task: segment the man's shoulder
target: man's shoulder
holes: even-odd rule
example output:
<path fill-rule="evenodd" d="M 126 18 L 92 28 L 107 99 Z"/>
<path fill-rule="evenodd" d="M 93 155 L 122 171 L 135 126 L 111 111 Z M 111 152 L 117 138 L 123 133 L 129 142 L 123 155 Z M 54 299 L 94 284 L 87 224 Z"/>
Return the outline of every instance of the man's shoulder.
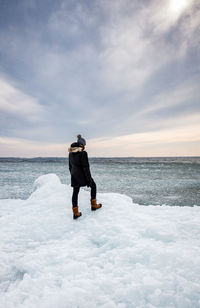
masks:
<path fill-rule="evenodd" d="M 81 152 L 80 152 L 83 158 L 88 158 L 88 154 L 85 150 Z"/>

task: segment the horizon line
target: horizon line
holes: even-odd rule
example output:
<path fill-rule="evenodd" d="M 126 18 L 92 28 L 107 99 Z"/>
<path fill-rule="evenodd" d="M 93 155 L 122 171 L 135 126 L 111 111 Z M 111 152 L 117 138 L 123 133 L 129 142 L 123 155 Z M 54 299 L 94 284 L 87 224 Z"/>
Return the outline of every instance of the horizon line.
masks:
<path fill-rule="evenodd" d="M 89 156 L 89 158 L 200 158 L 200 156 L 196 156 L 188 155 L 190 156 L 184 155 L 186 156 Z M 11 159 L 28 159 L 49 158 L 68 158 L 68 156 L 40 156 L 30 157 L 12 156 L 0 156 L 0 159 L 8 158 Z"/>

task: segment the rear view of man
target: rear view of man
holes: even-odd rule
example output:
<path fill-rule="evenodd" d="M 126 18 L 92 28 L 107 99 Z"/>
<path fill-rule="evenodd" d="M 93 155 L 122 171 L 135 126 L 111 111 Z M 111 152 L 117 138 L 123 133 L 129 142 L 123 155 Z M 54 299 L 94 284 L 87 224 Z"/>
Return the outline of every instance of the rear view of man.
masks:
<path fill-rule="evenodd" d="M 94 211 L 101 208 L 103 204 L 97 204 L 96 201 L 96 184 L 93 179 L 91 175 L 87 152 L 84 150 L 86 146 L 82 143 L 84 142 L 86 144 L 85 140 L 80 136 L 82 135 L 78 135 L 78 140 L 82 142 L 79 143 L 77 142 L 72 143 L 69 149 L 69 170 L 71 174 L 71 185 L 73 188 L 72 202 L 73 218 L 75 219 L 79 218 L 82 214 L 78 209 L 78 196 L 80 189 L 80 187 L 82 187 L 86 186 L 91 187 L 91 210 Z"/>

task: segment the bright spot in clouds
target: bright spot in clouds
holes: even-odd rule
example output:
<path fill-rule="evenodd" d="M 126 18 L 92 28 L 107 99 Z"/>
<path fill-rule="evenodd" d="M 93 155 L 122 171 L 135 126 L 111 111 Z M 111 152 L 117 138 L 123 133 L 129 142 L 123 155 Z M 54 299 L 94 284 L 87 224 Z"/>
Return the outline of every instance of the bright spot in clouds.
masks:
<path fill-rule="evenodd" d="M 173 11 L 178 13 L 184 10 L 189 4 L 189 0 L 170 0 L 170 9 Z"/>

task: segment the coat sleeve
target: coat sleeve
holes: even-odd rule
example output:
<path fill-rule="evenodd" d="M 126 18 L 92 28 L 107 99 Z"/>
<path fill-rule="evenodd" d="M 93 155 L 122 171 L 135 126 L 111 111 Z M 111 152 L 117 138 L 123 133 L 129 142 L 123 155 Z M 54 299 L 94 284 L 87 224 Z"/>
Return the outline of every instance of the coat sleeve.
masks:
<path fill-rule="evenodd" d="M 81 162 L 86 178 L 87 182 L 89 183 L 91 180 L 91 176 L 89 164 L 87 152 L 84 151 L 82 157 Z"/>
<path fill-rule="evenodd" d="M 68 159 L 69 163 L 69 170 L 71 174 L 72 165 L 71 167 L 70 159 Z"/>

